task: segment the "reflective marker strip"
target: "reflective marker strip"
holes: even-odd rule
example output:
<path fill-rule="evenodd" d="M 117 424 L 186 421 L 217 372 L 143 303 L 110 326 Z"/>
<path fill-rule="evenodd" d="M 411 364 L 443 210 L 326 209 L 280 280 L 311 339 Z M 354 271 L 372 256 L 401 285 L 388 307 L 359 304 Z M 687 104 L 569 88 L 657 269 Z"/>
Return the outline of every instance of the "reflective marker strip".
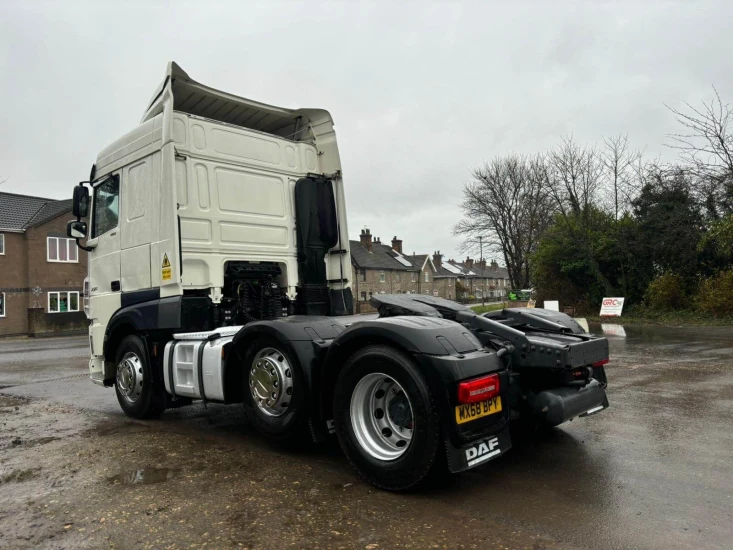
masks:
<path fill-rule="evenodd" d="M 585 412 L 587 413 L 584 414 L 588 415 L 592 414 L 601 410 L 604 408 L 603 405 L 602 405 Z"/>
<path fill-rule="evenodd" d="M 473 460 L 467 462 L 468 467 L 471 467 L 487 460 L 494 456 L 499 455 L 501 452 L 500 448 Z"/>

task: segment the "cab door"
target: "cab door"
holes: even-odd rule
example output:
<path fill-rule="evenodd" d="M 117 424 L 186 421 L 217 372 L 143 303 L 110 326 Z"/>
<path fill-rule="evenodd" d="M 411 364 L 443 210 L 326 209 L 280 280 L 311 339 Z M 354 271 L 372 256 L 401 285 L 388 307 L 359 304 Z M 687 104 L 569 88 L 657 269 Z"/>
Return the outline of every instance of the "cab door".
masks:
<path fill-rule="evenodd" d="M 90 301 L 90 309 L 94 324 L 106 325 L 114 312 L 119 309 L 121 300 L 120 265 L 120 183 L 121 172 L 112 174 L 94 186 L 90 236 L 86 245 L 93 248 L 89 255 Z"/>

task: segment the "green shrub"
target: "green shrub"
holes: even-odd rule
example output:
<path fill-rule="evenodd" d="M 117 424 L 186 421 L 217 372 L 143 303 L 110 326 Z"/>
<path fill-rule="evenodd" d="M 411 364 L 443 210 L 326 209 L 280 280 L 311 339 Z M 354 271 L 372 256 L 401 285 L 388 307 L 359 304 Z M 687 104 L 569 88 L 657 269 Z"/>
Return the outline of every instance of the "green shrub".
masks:
<path fill-rule="evenodd" d="M 715 275 L 701 280 L 695 299 L 696 308 L 700 311 L 711 314 L 715 316 L 733 314 L 733 269 L 720 271 Z"/>
<path fill-rule="evenodd" d="M 644 298 L 650 308 L 662 311 L 683 308 L 685 304 L 686 300 L 683 277 L 670 271 L 656 277 L 648 286 Z"/>

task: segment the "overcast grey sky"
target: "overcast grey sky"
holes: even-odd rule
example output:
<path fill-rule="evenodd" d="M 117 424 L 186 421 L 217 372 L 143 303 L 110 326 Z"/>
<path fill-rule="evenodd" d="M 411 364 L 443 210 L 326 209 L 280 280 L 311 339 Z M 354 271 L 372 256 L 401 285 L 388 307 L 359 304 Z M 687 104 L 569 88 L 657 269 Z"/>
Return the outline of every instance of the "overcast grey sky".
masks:
<path fill-rule="evenodd" d="M 75 182 L 86 178 L 99 150 L 136 125 L 169 60 L 176 60 L 195 80 L 238 95 L 281 106 L 327 108 L 335 118 L 342 158 L 352 239 L 366 225 L 385 242 L 395 235 L 403 239 L 406 253 L 440 251 L 455 257 L 459 242 L 450 233 L 459 216 L 460 191 L 471 168 L 495 156 L 515 152 L 533 153 L 552 147 L 561 135 L 572 133 L 579 142 L 594 143 L 611 134 L 627 132 L 633 146 L 646 149 L 650 156 L 674 157 L 662 144 L 676 125 L 663 103 L 676 107 L 710 97 L 714 83 L 724 100 L 733 102 L 733 74 L 731 67 L 733 2 L 698 1 L 613 3 L 573 2 L 366 2 L 189 2 L 0 2 L 0 178 L 9 177 L 1 190 L 58 198 L 69 198 Z"/>

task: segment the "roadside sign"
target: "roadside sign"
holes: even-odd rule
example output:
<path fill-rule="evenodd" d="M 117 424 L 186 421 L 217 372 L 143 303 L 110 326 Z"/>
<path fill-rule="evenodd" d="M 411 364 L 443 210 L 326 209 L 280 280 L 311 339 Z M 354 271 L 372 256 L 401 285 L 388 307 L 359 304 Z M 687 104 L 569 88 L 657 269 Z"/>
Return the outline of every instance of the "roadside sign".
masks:
<path fill-rule="evenodd" d="M 508 297 L 509 301 L 528 301 L 531 297 L 531 291 L 525 290 L 511 289 L 508 293 Z"/>
<path fill-rule="evenodd" d="M 602 305 L 600 312 L 600 316 L 621 316 L 624 302 L 624 297 L 609 297 L 607 298 L 603 298 Z"/>
<path fill-rule="evenodd" d="M 544 301 L 543 305 L 544 309 L 559 312 L 559 301 Z"/>

